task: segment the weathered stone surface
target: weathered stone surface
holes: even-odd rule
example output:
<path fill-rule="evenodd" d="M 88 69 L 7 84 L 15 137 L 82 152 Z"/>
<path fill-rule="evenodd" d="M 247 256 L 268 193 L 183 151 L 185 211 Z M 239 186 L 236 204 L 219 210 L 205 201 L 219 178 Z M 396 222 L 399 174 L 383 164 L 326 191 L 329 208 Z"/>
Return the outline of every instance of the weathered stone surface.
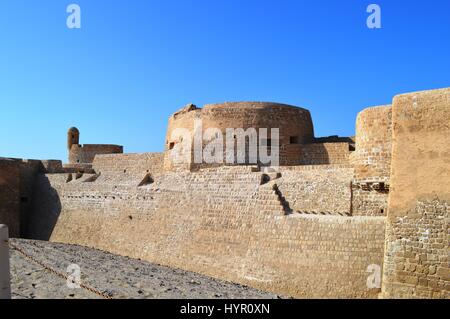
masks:
<path fill-rule="evenodd" d="M 314 140 L 313 126 L 311 116 L 309 111 L 305 109 L 287 105 L 275 103 L 259 102 L 229 102 L 227 103 L 206 105 L 202 108 L 183 109 L 170 117 L 168 127 L 166 138 L 166 156 L 164 164 L 165 168 L 169 170 L 183 169 L 197 167 L 205 167 L 212 166 L 205 164 L 197 165 L 192 162 L 181 164 L 176 163 L 174 159 L 183 156 L 187 151 L 189 159 L 193 152 L 191 149 L 185 150 L 179 154 L 174 155 L 174 148 L 176 144 L 182 143 L 179 137 L 174 138 L 173 134 L 178 128 L 186 129 L 191 132 L 191 136 L 194 137 L 194 120 L 202 120 L 202 134 L 209 128 L 216 128 L 220 130 L 225 137 L 226 128 L 241 128 L 245 130 L 249 128 L 253 128 L 257 130 L 261 128 L 267 128 L 270 135 L 270 128 L 278 128 L 280 131 L 280 165 L 296 165 L 300 164 L 301 152 L 301 144 L 309 143 Z M 224 159 L 227 157 L 224 152 Z"/>
<path fill-rule="evenodd" d="M 49 220 L 59 215 L 52 231 L 37 228 L 35 234 L 51 234 L 51 241 L 74 243 L 201 273 L 285 295 L 300 297 L 376 297 L 380 290 L 367 288 L 367 267 L 372 264 L 381 265 L 384 245 L 384 217 L 354 217 L 314 215 L 294 213 L 287 215 L 278 197 L 269 184 L 260 185 L 262 172 L 252 172 L 251 167 L 225 167 L 214 169 L 206 169 L 198 172 L 168 173 L 157 177 L 154 183 L 143 187 L 129 186 L 125 177 L 123 184 L 117 179 L 113 182 L 103 173 L 94 183 L 67 183 L 57 173 L 39 177 L 40 184 L 33 225 L 41 225 L 38 220 Z M 60 207 L 54 205 L 54 189 L 59 196 Z"/>
<path fill-rule="evenodd" d="M 392 107 L 388 105 L 368 108 L 359 113 L 356 122 L 356 149 L 350 156 L 350 161 L 355 170 L 355 174 L 352 186 L 352 211 L 353 215 L 379 216 L 385 216 L 387 212 L 387 205 L 389 193 L 389 183 L 392 140 Z"/>
<path fill-rule="evenodd" d="M 393 122 L 393 149 L 392 153 L 391 188 L 387 221 L 385 263 L 383 281 L 383 297 L 450 298 L 448 271 L 449 266 L 450 176 L 450 89 L 442 89 L 401 95 L 394 98 L 392 114 Z M 422 273 L 418 267 L 400 271 L 394 266 L 398 263 L 414 263 L 424 267 Z"/>
<path fill-rule="evenodd" d="M 86 247 L 45 242 L 13 239 L 11 244 L 25 252 L 29 258 L 12 248 L 11 256 L 12 298 L 17 299 L 62 299 L 99 299 L 104 298 L 100 293 L 114 299 L 133 298 L 131 299 L 180 298 L 191 299 L 244 298 L 259 299 L 282 298 L 280 296 L 239 285 L 214 279 L 194 273 L 115 255 Z M 67 271 L 68 266 L 74 264 L 79 266 L 82 284 L 95 291 L 90 291 L 83 287 L 79 288 L 68 288 L 67 279 L 56 275 L 52 270 L 67 276 L 74 273 Z"/>

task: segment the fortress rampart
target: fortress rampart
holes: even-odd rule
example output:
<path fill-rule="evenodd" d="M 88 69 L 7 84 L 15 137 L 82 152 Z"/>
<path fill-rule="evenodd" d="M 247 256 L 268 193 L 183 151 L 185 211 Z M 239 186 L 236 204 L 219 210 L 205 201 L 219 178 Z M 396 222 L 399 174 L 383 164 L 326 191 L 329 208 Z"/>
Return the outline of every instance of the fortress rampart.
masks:
<path fill-rule="evenodd" d="M 82 145 L 73 145 L 70 152 L 69 159 L 69 163 L 73 164 L 78 163 L 84 164 L 93 162 L 96 155 L 111 154 L 119 154 L 123 153 L 123 147 L 116 145 L 105 145 L 87 144 Z"/>
<path fill-rule="evenodd" d="M 9 223 L 18 236 L 84 245 L 136 258 L 193 271 L 286 295 L 298 297 L 373 298 L 382 297 L 419 297 L 449 298 L 448 229 L 449 222 L 450 120 L 450 88 L 397 96 L 391 105 L 365 109 L 358 115 L 355 137 L 315 137 L 310 112 L 304 109 L 273 103 L 226 103 L 198 108 L 190 104 L 170 117 L 165 151 L 161 153 L 127 154 L 95 154 L 90 163 L 63 164 L 56 161 L 29 161 L 0 159 L 0 186 L 0 198 L 7 204 L 0 207 L 0 223 Z M 175 128 L 185 128 L 194 133 L 194 119 L 202 119 L 202 130 L 215 127 L 222 131 L 229 127 L 280 128 L 281 165 L 276 167 L 260 165 L 195 165 L 191 162 L 177 166 L 169 155 L 180 140 L 171 138 Z M 382 286 L 368 285 L 368 277 L 382 274 Z M 78 143 L 77 134 L 67 136 L 71 151 Z M 22 197 L 28 197 L 28 204 L 22 201 Z"/>
<path fill-rule="evenodd" d="M 285 209 L 271 183 L 260 185 L 262 172 L 252 172 L 251 168 L 223 167 L 203 170 L 191 173 L 168 173 L 156 179 L 154 183 L 137 188 L 128 184 L 128 180 L 111 180 L 102 174 L 93 184 L 82 180 L 67 183 L 64 177 L 54 174 L 42 175 L 39 179 L 40 186 L 32 224 L 36 227 L 33 237 L 45 234 L 50 237 L 37 237 L 59 242 L 75 243 L 202 273 L 215 277 L 299 297 L 376 297 L 380 289 L 366 289 L 367 265 L 382 263 L 384 242 L 384 217 L 344 217 L 338 214 L 323 215 L 318 212 L 291 213 L 287 215 Z M 299 181 L 313 173 L 320 175 L 320 169 L 288 173 L 287 177 L 295 176 Z M 38 222 L 60 215 L 55 224 Z M 53 197 L 56 192 L 59 196 L 59 204 L 55 203 Z M 329 202 L 324 210 L 333 209 L 333 203 Z M 290 188 L 280 182 L 280 188 Z M 341 186 L 338 178 L 334 185 Z M 328 177 L 333 175 L 330 167 Z M 343 203 L 345 199 L 335 198 Z M 100 190 L 96 184 L 102 185 Z"/>
<path fill-rule="evenodd" d="M 300 159 L 300 165 L 317 165 L 340 164 L 349 164 L 349 157 L 351 153 L 351 147 L 349 142 L 315 142 L 313 143 L 304 144 L 301 146 Z"/>

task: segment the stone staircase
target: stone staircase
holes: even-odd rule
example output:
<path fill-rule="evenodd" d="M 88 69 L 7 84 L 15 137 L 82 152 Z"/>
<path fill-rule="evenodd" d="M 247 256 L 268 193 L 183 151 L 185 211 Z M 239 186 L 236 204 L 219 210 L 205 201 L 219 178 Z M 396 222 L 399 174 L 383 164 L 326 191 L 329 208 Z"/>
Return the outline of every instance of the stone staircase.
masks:
<path fill-rule="evenodd" d="M 292 210 L 288 202 L 279 189 L 277 184 L 273 184 L 273 190 L 276 195 L 281 206 L 282 206 L 285 213 L 285 215 L 291 214 L 292 212 Z"/>

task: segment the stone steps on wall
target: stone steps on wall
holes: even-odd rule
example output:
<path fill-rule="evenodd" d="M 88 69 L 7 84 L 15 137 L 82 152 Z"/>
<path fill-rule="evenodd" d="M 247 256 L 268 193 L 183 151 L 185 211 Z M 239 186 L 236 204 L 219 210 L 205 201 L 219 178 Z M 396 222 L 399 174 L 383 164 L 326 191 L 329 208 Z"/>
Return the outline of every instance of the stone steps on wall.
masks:
<path fill-rule="evenodd" d="M 291 210 L 288 203 L 279 190 L 277 184 L 272 181 L 263 185 L 259 188 L 258 197 L 259 203 L 262 207 L 265 212 L 274 212 L 281 213 L 285 215 L 290 214 Z"/>

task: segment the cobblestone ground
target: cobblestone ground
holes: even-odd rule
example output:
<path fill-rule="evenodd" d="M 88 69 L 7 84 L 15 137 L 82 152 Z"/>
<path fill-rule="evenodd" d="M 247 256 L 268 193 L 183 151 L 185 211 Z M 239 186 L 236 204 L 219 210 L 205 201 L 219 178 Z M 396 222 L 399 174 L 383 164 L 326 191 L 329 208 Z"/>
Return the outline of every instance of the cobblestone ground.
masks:
<path fill-rule="evenodd" d="M 109 297 L 114 298 L 187 298 L 191 299 L 206 298 L 276 298 L 280 296 L 239 285 L 217 280 L 194 273 L 153 264 L 80 246 L 18 239 L 11 239 L 11 279 L 12 297 L 16 299 L 68 298 L 81 299 L 89 299 Z M 70 289 L 67 285 L 67 279 L 57 274 L 69 275 L 66 268 L 73 263 L 80 266 L 82 283 L 87 287 L 76 289 Z"/>

